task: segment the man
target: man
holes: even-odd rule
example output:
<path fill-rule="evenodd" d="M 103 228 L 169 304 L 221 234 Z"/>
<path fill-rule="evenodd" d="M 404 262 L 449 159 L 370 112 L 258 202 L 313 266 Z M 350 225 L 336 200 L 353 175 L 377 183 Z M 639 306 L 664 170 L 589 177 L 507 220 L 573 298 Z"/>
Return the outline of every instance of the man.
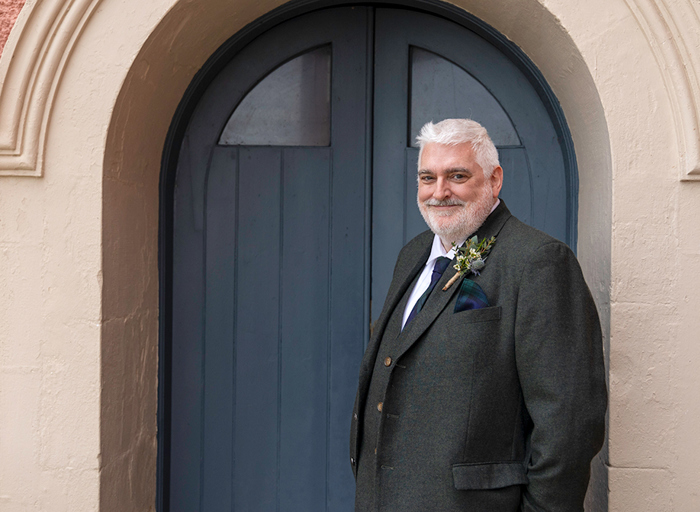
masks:
<path fill-rule="evenodd" d="M 483 127 L 474 121 L 452 119 L 424 126 L 419 137 L 418 206 L 430 229 L 407 244 L 399 255 L 388 295 L 362 362 L 351 432 L 351 463 L 357 480 L 356 511 L 499 511 L 581 511 L 589 478 L 590 462 L 602 445 L 607 400 L 599 319 L 576 258 L 565 244 L 518 221 L 498 198 L 503 178 L 496 149 Z M 458 247 L 475 236 L 479 244 L 456 271 L 453 244 Z"/>

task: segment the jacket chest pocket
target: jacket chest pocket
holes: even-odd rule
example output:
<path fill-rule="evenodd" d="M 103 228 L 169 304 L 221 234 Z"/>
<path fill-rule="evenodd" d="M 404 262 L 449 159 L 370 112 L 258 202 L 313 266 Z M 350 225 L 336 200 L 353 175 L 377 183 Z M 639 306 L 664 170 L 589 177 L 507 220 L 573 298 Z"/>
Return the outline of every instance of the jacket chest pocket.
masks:
<path fill-rule="evenodd" d="M 450 343 L 453 348 L 464 354 L 474 354 L 475 350 L 479 352 L 486 347 L 492 347 L 500 342 L 502 335 L 502 329 L 506 328 L 505 323 L 501 317 L 501 306 L 494 306 L 486 308 L 474 309 L 447 314 L 444 323 L 446 330 L 443 335 Z"/>
<path fill-rule="evenodd" d="M 501 306 L 492 306 L 490 307 L 461 311 L 462 312 L 452 313 L 451 323 L 455 323 L 455 322 L 463 324 L 485 322 L 493 322 L 501 319 L 502 310 Z"/>
<path fill-rule="evenodd" d="M 451 338 L 464 339 L 477 339 L 483 336 L 488 336 L 492 337 L 498 334 L 501 327 L 501 320 L 502 310 L 501 306 L 494 306 L 492 307 L 463 311 L 456 313 L 446 312 L 445 317 L 448 334 Z"/>
<path fill-rule="evenodd" d="M 502 326 L 501 315 L 502 311 L 500 306 L 485 308 L 454 313 L 450 310 L 444 312 L 440 318 L 435 323 L 431 331 L 431 338 L 437 340 L 437 352 L 430 355 L 440 360 L 446 359 L 448 365 L 450 360 L 457 358 L 462 366 L 467 363 L 481 350 L 484 345 L 497 339 L 500 335 L 500 330 Z"/>

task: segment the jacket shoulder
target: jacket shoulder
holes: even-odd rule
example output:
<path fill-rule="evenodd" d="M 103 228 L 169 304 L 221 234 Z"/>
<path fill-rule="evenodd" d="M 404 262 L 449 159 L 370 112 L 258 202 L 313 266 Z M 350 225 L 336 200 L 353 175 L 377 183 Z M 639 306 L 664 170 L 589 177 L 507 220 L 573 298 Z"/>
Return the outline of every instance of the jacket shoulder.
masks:
<path fill-rule="evenodd" d="M 397 258 L 394 270 L 394 277 L 399 273 L 409 271 L 415 265 L 417 260 L 425 255 L 427 257 L 426 252 L 429 252 L 434 235 L 429 229 L 410 240 L 401 250 Z"/>
<path fill-rule="evenodd" d="M 512 215 L 506 222 L 497 238 L 502 248 L 507 249 L 507 253 L 516 255 L 521 259 L 530 259 L 541 253 L 559 253 L 573 256 L 573 253 L 567 244 L 546 233 L 524 223 Z"/>
<path fill-rule="evenodd" d="M 406 254 L 411 254 L 417 252 L 424 251 L 428 247 L 430 247 L 434 238 L 434 234 L 430 230 L 426 230 L 413 238 L 400 250 L 399 257 L 400 257 Z"/>

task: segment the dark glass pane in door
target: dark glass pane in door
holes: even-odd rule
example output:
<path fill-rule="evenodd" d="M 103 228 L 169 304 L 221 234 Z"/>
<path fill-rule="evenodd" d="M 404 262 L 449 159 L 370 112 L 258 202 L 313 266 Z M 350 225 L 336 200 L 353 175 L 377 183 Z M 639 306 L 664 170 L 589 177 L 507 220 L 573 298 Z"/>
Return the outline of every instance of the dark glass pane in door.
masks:
<path fill-rule="evenodd" d="M 327 45 L 303 54 L 283 64 L 271 72 L 250 91 L 237 106 L 227 123 L 220 137 L 219 144 L 224 145 L 326 146 L 330 145 L 330 98 L 331 46 Z"/>

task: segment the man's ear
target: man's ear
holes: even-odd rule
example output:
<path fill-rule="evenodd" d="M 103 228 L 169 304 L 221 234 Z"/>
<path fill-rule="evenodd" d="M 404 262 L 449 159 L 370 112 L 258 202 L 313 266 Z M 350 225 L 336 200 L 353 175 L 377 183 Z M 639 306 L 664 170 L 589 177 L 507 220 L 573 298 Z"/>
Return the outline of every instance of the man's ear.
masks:
<path fill-rule="evenodd" d="M 500 166 L 494 167 L 494 169 L 490 177 L 490 182 L 492 187 L 494 200 L 498 198 L 503 182 L 503 170 Z"/>

